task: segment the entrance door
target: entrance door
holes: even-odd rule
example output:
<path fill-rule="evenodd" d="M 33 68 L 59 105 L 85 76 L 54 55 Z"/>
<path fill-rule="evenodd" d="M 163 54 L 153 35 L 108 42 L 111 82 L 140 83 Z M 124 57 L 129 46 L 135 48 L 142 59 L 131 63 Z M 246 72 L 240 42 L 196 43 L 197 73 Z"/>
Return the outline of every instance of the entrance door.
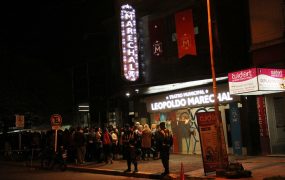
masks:
<path fill-rule="evenodd" d="M 271 144 L 272 152 L 274 154 L 282 153 L 283 155 L 285 152 L 285 102 L 285 93 L 277 93 L 279 94 L 274 94 L 267 97 L 266 98 L 268 116 L 269 132 Z"/>

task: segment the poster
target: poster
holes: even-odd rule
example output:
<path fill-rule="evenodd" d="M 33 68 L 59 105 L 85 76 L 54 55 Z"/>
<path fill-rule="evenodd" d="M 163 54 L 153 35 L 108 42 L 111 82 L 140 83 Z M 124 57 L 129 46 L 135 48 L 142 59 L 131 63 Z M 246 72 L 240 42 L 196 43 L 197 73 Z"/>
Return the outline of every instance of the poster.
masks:
<path fill-rule="evenodd" d="M 217 134 L 218 136 L 216 125 L 216 117 L 215 112 L 203 112 L 201 113 L 197 113 L 197 119 L 199 130 L 201 145 L 203 162 L 204 170 L 205 173 L 216 171 L 218 167 L 219 163 L 218 156 L 218 146 L 217 139 L 218 141 Z M 221 130 L 221 134 L 222 143 L 221 141 L 223 155 L 222 156 L 223 162 L 223 166 L 227 167 L 228 163 L 228 159 L 225 142 L 224 135 L 222 131 Z"/>
<path fill-rule="evenodd" d="M 240 118 L 240 114 L 238 106 L 239 105 L 235 102 L 236 103 L 231 103 L 229 104 L 230 122 L 230 126 L 231 136 L 233 151 L 234 155 L 238 155 L 241 156 L 242 154 L 242 142 L 241 131 Z"/>

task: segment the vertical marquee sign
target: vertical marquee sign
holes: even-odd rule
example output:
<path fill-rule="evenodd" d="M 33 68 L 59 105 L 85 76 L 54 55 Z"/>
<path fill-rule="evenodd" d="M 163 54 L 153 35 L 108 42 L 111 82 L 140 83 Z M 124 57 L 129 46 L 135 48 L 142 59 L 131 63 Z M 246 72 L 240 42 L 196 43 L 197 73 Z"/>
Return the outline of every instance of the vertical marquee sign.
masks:
<path fill-rule="evenodd" d="M 268 131 L 267 116 L 266 112 L 265 97 L 263 96 L 256 96 L 257 102 L 258 118 L 259 124 L 260 140 L 261 150 L 263 155 L 267 155 L 271 153 L 270 144 L 269 132 Z"/>
<path fill-rule="evenodd" d="M 139 75 L 138 54 L 137 38 L 136 25 L 136 16 L 135 9 L 131 6 L 127 4 L 121 6 L 121 26 L 122 50 L 123 68 L 124 78 L 125 76 L 126 80 L 132 81 L 136 81 L 138 79 Z"/>

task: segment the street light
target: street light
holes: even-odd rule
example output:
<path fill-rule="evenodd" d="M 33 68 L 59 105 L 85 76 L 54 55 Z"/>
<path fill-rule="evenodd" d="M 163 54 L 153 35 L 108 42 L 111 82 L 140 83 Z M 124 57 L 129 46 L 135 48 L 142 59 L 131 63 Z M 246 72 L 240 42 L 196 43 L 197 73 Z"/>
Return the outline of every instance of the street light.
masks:
<path fill-rule="evenodd" d="M 128 99 L 130 97 L 130 93 L 128 92 L 125 93 L 125 94 Z"/>
<path fill-rule="evenodd" d="M 223 170 L 224 169 L 223 164 L 223 155 L 228 153 L 223 153 L 223 149 L 222 145 L 223 139 L 221 138 L 224 138 L 222 131 L 223 129 L 221 121 L 221 117 L 219 111 L 219 107 L 217 95 L 217 87 L 215 70 L 214 59 L 213 45 L 212 34 L 212 28 L 211 13 L 211 9 L 210 0 L 207 0 L 207 4 L 208 24 L 209 42 L 210 52 L 211 68 L 213 84 L 214 105 L 216 120 L 217 140 L 217 149 L 218 153 L 217 154 L 218 166 L 219 170 Z"/>

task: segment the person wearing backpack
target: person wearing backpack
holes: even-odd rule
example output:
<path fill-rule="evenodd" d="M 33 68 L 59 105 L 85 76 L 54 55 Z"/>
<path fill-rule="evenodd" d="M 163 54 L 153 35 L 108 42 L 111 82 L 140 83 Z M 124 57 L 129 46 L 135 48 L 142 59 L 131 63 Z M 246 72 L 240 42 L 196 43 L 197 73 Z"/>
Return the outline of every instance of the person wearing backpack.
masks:
<path fill-rule="evenodd" d="M 171 131 L 166 128 L 165 126 L 165 122 L 161 122 L 160 125 L 160 129 L 158 132 L 158 137 L 157 141 L 158 145 L 158 149 L 160 153 L 160 157 L 162 162 L 163 168 L 164 166 L 164 172 L 160 175 L 164 176 L 168 174 L 169 174 L 169 163 L 170 149 L 173 144 L 173 137 Z"/>

